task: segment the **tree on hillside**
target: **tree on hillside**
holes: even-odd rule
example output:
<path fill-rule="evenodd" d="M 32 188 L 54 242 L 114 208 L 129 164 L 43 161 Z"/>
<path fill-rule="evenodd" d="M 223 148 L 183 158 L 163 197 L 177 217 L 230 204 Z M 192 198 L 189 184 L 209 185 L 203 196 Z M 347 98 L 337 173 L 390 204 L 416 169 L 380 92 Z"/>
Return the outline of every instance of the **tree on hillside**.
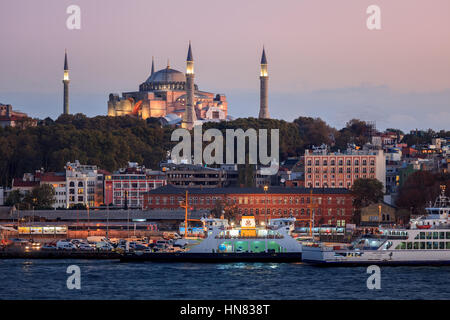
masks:
<path fill-rule="evenodd" d="M 356 119 L 352 119 L 347 123 L 345 128 L 341 129 L 338 134 L 336 140 L 336 148 L 343 150 L 347 149 L 347 144 L 352 143 L 359 146 L 363 146 L 365 144 L 370 141 L 371 134 L 374 128 L 367 122 Z"/>
<path fill-rule="evenodd" d="M 409 176 L 403 185 L 400 189 L 396 204 L 400 208 L 404 209 L 414 215 L 423 214 L 427 205 L 431 202 L 433 202 L 440 193 L 440 185 L 446 185 L 446 191 L 447 195 L 450 195 L 450 174 L 437 174 L 426 171 L 417 171 Z"/>
<path fill-rule="evenodd" d="M 298 127 L 299 135 L 303 142 L 303 149 L 307 148 L 311 148 L 313 146 L 319 146 L 325 144 L 332 146 L 334 144 L 334 140 L 337 133 L 337 130 L 327 125 L 324 121 L 319 118 L 303 117 L 298 118 L 293 121 Z"/>
<path fill-rule="evenodd" d="M 55 201 L 55 191 L 53 186 L 49 184 L 44 184 L 33 188 L 31 192 L 25 195 L 23 202 L 29 209 L 51 209 Z"/>
<path fill-rule="evenodd" d="M 17 207 L 22 203 L 23 197 L 19 190 L 12 190 L 5 201 L 5 205 L 8 206 L 15 206 Z"/>
<path fill-rule="evenodd" d="M 5 205 L 10 206 L 15 206 L 19 209 L 23 210 L 38 209 L 51 209 L 55 201 L 55 191 L 52 185 L 46 184 L 34 187 L 32 190 L 24 195 L 19 190 L 15 190 L 11 192 L 5 202 Z"/>
<path fill-rule="evenodd" d="M 353 205 L 355 209 L 354 222 L 359 224 L 360 218 L 361 209 L 373 203 L 377 203 L 383 199 L 383 184 L 379 180 L 371 178 L 360 178 L 355 180 L 351 190 L 353 197 Z"/>

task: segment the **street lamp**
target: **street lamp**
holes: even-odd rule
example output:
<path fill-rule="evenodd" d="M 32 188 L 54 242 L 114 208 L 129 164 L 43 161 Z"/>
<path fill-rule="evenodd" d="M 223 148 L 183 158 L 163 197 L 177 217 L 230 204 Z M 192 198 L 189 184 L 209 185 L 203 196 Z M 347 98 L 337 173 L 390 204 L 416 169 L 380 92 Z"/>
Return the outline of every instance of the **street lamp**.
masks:
<path fill-rule="evenodd" d="M 108 202 L 107 207 L 107 225 L 106 234 L 106 238 L 109 239 L 109 205 L 110 205 Z"/>
<path fill-rule="evenodd" d="M 130 209 L 128 203 L 128 192 L 126 189 L 125 193 L 126 197 L 125 199 L 127 208 L 127 237 L 129 240 L 130 236 L 129 224 L 130 222 Z"/>
<path fill-rule="evenodd" d="M 88 224 L 88 238 L 90 235 L 90 214 L 89 207 L 89 203 L 87 203 L 86 208 L 87 208 Z"/>
<path fill-rule="evenodd" d="M 268 186 L 266 185 L 264 186 L 265 198 L 265 224 L 267 224 L 267 196 Z"/>

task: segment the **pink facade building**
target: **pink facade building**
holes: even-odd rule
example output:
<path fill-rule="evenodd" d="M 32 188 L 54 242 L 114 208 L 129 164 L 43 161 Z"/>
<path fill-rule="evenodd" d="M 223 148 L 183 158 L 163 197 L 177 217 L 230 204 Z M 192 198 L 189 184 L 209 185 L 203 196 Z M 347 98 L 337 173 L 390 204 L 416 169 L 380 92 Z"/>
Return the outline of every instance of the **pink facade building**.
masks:
<path fill-rule="evenodd" d="M 322 188 L 351 188 L 355 180 L 359 178 L 377 178 L 385 187 L 386 175 L 386 162 L 383 150 L 348 150 L 344 153 L 340 153 L 329 152 L 325 149 L 312 150 L 305 150 L 305 187 Z"/>

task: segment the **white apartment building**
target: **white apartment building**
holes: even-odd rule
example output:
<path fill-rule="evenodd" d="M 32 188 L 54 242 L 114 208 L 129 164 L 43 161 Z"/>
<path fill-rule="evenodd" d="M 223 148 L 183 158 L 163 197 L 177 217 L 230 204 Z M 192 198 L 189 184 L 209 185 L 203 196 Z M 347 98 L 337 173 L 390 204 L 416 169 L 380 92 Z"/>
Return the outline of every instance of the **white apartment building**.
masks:
<path fill-rule="evenodd" d="M 99 174 L 97 166 L 93 165 L 81 165 L 77 159 L 74 163 L 67 163 L 65 167 L 66 171 L 66 202 L 67 208 L 77 204 L 82 204 L 86 206 L 93 207 L 96 205 L 96 199 L 95 195 L 98 188 L 97 186 L 99 178 L 102 181 L 102 174 Z"/>

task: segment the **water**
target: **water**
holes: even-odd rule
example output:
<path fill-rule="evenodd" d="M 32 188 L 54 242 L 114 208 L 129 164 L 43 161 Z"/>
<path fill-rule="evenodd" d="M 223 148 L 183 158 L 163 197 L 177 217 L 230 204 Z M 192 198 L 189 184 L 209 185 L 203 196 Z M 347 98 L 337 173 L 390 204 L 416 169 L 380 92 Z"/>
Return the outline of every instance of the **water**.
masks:
<path fill-rule="evenodd" d="M 320 268 L 299 263 L 232 263 L 210 264 L 184 263 L 121 263 L 117 261 L 89 260 L 0 260 L 0 299 L 259 299 L 450 299 L 450 267 L 381 267 L 381 290 L 368 290 L 366 284 L 369 275 L 364 267 Z M 66 286 L 67 277 L 66 270 L 68 266 L 75 264 L 81 268 L 81 290 L 69 290 Z"/>

